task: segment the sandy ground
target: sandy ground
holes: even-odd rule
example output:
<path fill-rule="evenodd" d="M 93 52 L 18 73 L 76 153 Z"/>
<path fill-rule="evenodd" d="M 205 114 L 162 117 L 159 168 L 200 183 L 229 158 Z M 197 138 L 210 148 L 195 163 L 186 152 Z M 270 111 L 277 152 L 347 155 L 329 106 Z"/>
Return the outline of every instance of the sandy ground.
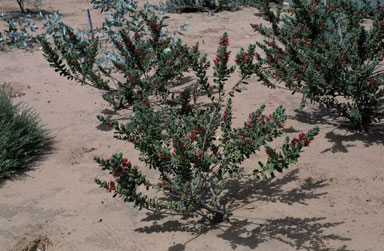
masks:
<path fill-rule="evenodd" d="M 102 99 L 99 91 L 62 78 L 49 67 L 38 48 L 31 51 L 13 50 L 0 53 L 0 81 L 8 83 L 21 94 L 13 101 L 26 103 L 40 113 L 42 121 L 55 141 L 53 151 L 23 175 L 0 184 L 0 250 L 21 250 L 33 240 L 48 240 L 48 250 L 168 250 L 172 251 L 191 250 L 384 250 L 384 178 L 383 161 L 384 125 L 379 123 L 369 135 L 353 132 L 343 125 L 343 121 L 330 114 L 324 109 L 309 105 L 301 112 L 296 112 L 301 98 L 283 90 L 270 90 L 253 80 L 234 101 L 235 124 L 240 125 L 247 117 L 248 113 L 265 103 L 270 110 L 281 104 L 286 107 L 289 119 L 284 130 L 288 135 L 297 135 L 299 131 L 307 130 L 318 124 L 321 130 L 311 147 L 306 149 L 297 165 L 269 182 L 246 183 L 241 181 L 232 185 L 237 202 L 231 222 L 212 226 L 201 223 L 198 219 L 184 219 L 176 216 L 166 217 L 138 210 L 107 193 L 93 182 L 94 178 L 105 175 L 93 160 L 94 155 L 108 156 L 115 152 L 124 152 L 133 161 L 137 156 L 131 145 L 112 138 L 114 132 L 99 124 L 96 115 L 101 113 L 110 114 L 110 108 Z M 218 38 L 225 30 L 229 35 L 232 54 L 258 39 L 248 24 L 261 22 L 253 14 L 256 10 L 248 8 L 235 12 L 223 12 L 213 15 L 201 13 L 177 15 L 171 15 L 170 23 L 185 21 L 191 25 L 185 33 L 184 39 L 189 43 L 200 41 L 202 50 L 213 60 Z M 64 16 L 64 21 L 78 28 L 87 28 L 85 9 L 89 6 L 87 0 L 42 0 L 44 10 L 58 9 Z M 12 0 L 1 0 L 0 11 L 17 11 L 17 3 Z M 246 170 L 252 168 L 258 157 L 254 156 L 243 166 Z M 101 22 L 102 16 L 93 10 L 92 15 L 96 24 Z M 120 113 L 112 116 L 119 117 L 125 114 Z"/>

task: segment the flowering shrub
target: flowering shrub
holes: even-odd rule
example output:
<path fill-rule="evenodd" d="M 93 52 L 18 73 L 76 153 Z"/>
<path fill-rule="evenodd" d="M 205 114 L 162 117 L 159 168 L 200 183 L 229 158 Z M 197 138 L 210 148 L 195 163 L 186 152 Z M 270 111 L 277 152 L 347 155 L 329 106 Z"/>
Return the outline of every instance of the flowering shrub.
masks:
<path fill-rule="evenodd" d="M 106 101 L 113 105 L 116 110 L 131 106 L 135 100 L 139 100 L 144 104 L 148 103 L 147 97 L 154 93 L 164 102 L 177 101 L 176 93 L 170 94 L 167 85 L 181 77 L 182 73 L 191 68 L 192 62 L 199 58 L 198 45 L 191 48 L 185 45 L 180 41 L 165 35 L 165 18 L 150 14 L 153 10 L 151 6 L 147 6 L 142 10 L 136 12 L 135 2 L 125 3 L 113 15 L 118 14 L 119 18 L 107 18 L 103 25 L 103 29 L 99 36 L 94 33 L 90 34 L 78 33 L 71 28 L 65 25 L 63 29 L 53 35 L 54 49 L 48 39 L 41 39 L 42 47 L 47 59 L 60 75 L 76 80 L 83 84 L 107 91 L 103 96 Z M 106 48 L 98 41 L 105 36 L 110 47 Z M 130 20 L 123 20 L 124 15 L 128 15 L 137 22 L 133 25 Z M 120 27 L 116 32 L 115 27 Z M 170 95 L 173 100 L 168 100 Z M 112 47 L 113 51 L 107 51 Z"/>
<path fill-rule="evenodd" d="M 24 169 L 29 166 L 31 162 L 35 160 L 45 152 L 48 142 L 47 131 L 42 128 L 38 116 L 29 108 L 24 108 L 19 105 L 13 105 L 11 101 L 10 94 L 2 88 L 0 90 L 0 179 L 7 178 L 16 172 Z"/>
<path fill-rule="evenodd" d="M 293 93 L 297 92 L 303 95 L 302 108 L 306 100 L 325 105 L 332 111 L 348 119 L 352 124 L 361 129 L 367 130 L 372 123 L 383 118 L 384 90 L 383 86 L 384 78 L 382 66 L 384 59 L 384 6 L 378 3 L 375 9 L 370 8 L 370 1 L 352 1 L 330 0 L 325 7 L 324 1 L 313 0 L 309 3 L 305 0 L 295 0 L 289 8 L 278 7 L 276 11 L 272 10 L 267 0 L 258 5 L 259 12 L 257 15 L 262 17 L 270 23 L 270 28 L 260 24 L 252 24 L 254 30 L 265 37 L 264 42 L 255 44 L 263 50 L 265 56 L 255 54 L 258 60 L 255 66 L 256 73 L 265 85 L 272 88 L 276 87 L 276 83 L 282 83 Z M 368 25 L 363 25 L 363 20 L 372 14 L 372 23 Z M 357 2 L 364 2 L 360 7 Z"/>
<path fill-rule="evenodd" d="M 239 168 L 241 163 L 263 147 L 268 155 L 265 163 L 259 162 L 259 166 L 250 173 L 253 179 L 272 177 L 298 160 L 301 149 L 309 144 L 318 132 L 318 127 L 293 139 L 287 137 L 280 152 L 268 145 L 273 139 L 282 135 L 282 130 L 287 117 L 283 107 L 278 107 L 272 114 L 263 115 L 264 106 L 251 113 L 242 127 L 232 128 L 232 97 L 246 81 L 254 71 L 254 62 L 255 46 L 250 46 L 246 51 L 242 49 L 236 57 L 236 62 L 241 78 L 231 89 L 224 86 L 237 67 L 228 65 L 230 53 L 227 33 L 221 37 L 213 65 L 213 81 L 208 80 L 207 71 L 211 65 L 205 55 L 200 55 L 197 44 L 191 47 L 176 39 L 171 38 L 165 31 L 164 18 L 158 16 L 148 9 L 138 10 L 131 4 L 130 24 L 113 32 L 109 29 L 102 32 L 107 35 L 106 44 L 102 44 L 100 38 L 96 33 L 86 39 L 82 39 L 68 26 L 65 33 L 54 35 L 52 43 L 42 39 L 42 45 L 45 56 L 52 66 L 63 76 L 105 91 L 104 98 L 117 109 L 132 108 L 128 123 L 123 123 L 100 116 L 97 118 L 115 131 L 115 137 L 121 140 L 130 142 L 140 153 L 139 160 L 143 163 L 141 167 L 134 165 L 122 153 L 114 154 L 109 158 L 95 157 L 96 162 L 113 177 L 111 181 L 96 179 L 96 183 L 110 192 L 137 207 L 150 210 L 188 215 L 199 214 L 207 217 L 214 222 L 219 222 L 230 217 L 232 201 L 226 196 L 227 182 L 236 176 L 242 175 Z M 172 87 L 188 72 L 193 72 L 196 80 L 185 86 Z M 143 171 L 145 167 L 159 173 L 159 180 L 148 179 Z M 210 101 L 206 104 L 197 103 L 199 96 L 206 96 Z M 112 46 L 114 50 L 108 57 L 104 53 Z"/>

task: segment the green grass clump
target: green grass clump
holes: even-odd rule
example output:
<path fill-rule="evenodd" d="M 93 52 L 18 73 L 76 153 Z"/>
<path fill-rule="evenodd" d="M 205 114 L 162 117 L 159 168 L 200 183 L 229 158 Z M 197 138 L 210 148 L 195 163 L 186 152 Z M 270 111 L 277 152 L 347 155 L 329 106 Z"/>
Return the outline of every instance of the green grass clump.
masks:
<path fill-rule="evenodd" d="M 46 151 L 49 142 L 46 130 L 42 128 L 38 115 L 30 108 L 28 108 L 19 104 L 12 104 L 11 99 L 11 95 L 4 88 L 0 88 L 0 179 L 9 178 L 12 174 L 25 169 L 34 161 Z"/>

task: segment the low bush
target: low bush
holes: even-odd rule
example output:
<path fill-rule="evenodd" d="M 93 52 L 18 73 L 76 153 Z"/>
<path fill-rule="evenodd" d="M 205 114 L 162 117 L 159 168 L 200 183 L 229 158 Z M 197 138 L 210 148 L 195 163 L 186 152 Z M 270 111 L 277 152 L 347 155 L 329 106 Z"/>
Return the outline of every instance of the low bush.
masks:
<path fill-rule="evenodd" d="M 47 131 L 42 128 L 38 115 L 30 108 L 27 108 L 19 104 L 14 105 L 11 101 L 10 93 L 1 88 L 0 91 L 0 179 L 8 178 L 9 177 L 16 172 L 23 170 L 30 166 L 31 162 L 35 161 L 40 156 L 45 153 L 48 142 Z"/>

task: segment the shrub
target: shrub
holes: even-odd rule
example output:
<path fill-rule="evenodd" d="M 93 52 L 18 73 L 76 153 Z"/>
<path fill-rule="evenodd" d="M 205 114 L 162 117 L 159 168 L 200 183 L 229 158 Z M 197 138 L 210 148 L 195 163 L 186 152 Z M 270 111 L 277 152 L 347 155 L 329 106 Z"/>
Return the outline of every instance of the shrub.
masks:
<path fill-rule="evenodd" d="M 54 33 L 59 29 L 62 31 L 63 27 L 61 18 L 56 11 L 51 14 L 44 15 L 41 13 L 34 15 L 29 14 L 24 17 L 20 17 L 17 19 L 5 17 L 7 16 L 3 13 L 1 13 L 1 19 L 6 22 L 5 27 L 8 27 L 2 32 L 4 33 L 0 32 L 0 49 L 6 45 L 19 48 L 28 48 L 39 43 L 39 39 L 44 37 L 48 37 Z M 43 23 L 43 28 L 39 29 L 33 20 L 35 18 L 40 18 L 39 22 Z"/>
<path fill-rule="evenodd" d="M 293 93 L 302 93 L 302 109 L 306 100 L 324 105 L 332 111 L 347 119 L 357 128 L 367 130 L 372 123 L 383 118 L 384 93 L 382 68 L 384 57 L 384 7 L 377 2 L 377 6 L 374 10 L 370 6 L 370 1 L 362 1 L 360 5 L 355 1 L 330 0 L 326 6 L 319 0 L 314 0 L 309 3 L 305 0 L 294 0 L 292 5 L 288 8 L 284 9 L 280 6 L 273 11 L 266 0 L 258 5 L 259 15 L 269 22 L 269 27 L 259 24 L 251 24 L 255 31 L 264 36 L 264 42 L 256 42 L 257 46 L 264 52 L 264 56 L 257 54 L 256 73 L 266 86 L 275 88 L 277 83 L 282 83 Z M 363 24 L 370 13 L 372 17 L 372 24 L 367 25 Z"/>
<path fill-rule="evenodd" d="M 24 107 L 19 104 L 15 105 L 11 103 L 10 93 L 6 92 L 4 89 L 0 89 L 0 179 L 9 177 L 16 172 L 24 169 L 28 167 L 32 161 L 36 160 L 40 156 L 46 151 L 46 147 L 48 143 L 47 130 L 43 129 L 37 114 L 29 108 Z"/>
<path fill-rule="evenodd" d="M 3 31 L 5 36 L 0 32 L 0 46 L 6 44 L 4 45 L 12 46 L 20 48 L 21 47 L 25 47 L 23 48 L 29 47 L 38 42 L 37 36 L 36 35 L 37 27 L 32 21 L 31 17 L 21 17 L 17 20 L 13 19 L 7 19 L 3 12 L 1 15 L 2 20 L 6 22 L 7 29 Z"/>
<path fill-rule="evenodd" d="M 104 99 L 111 103 L 116 109 L 132 108 L 128 122 L 124 123 L 98 116 L 99 120 L 109 127 L 115 129 L 115 138 L 132 143 L 140 153 L 139 160 L 143 163 L 142 167 L 134 165 L 121 153 L 114 154 L 108 159 L 96 157 L 96 162 L 113 177 L 111 181 L 96 179 L 96 183 L 110 192 L 137 207 L 150 210 L 188 215 L 200 214 L 215 222 L 219 222 L 230 217 L 233 200 L 226 195 L 228 181 L 243 174 L 240 170 L 240 164 L 254 153 L 264 147 L 267 155 L 265 163 L 259 162 L 259 167 L 248 173 L 250 179 L 269 178 L 296 162 L 303 147 L 307 146 L 318 131 L 318 127 L 291 140 L 287 136 L 280 153 L 267 143 L 282 135 L 282 129 L 287 117 L 283 107 L 278 107 L 272 114 L 263 115 L 264 106 L 251 113 L 242 127 L 232 128 L 232 97 L 246 81 L 253 72 L 253 56 L 256 48 L 252 45 L 246 50 L 241 50 L 236 59 L 241 79 L 231 88 L 224 88 L 236 67 L 228 65 L 230 52 L 227 34 L 221 36 L 213 66 L 213 83 L 207 76 L 207 70 L 211 65 L 206 55 L 200 55 L 197 44 L 191 48 L 179 40 L 171 38 L 165 31 L 164 17 L 159 17 L 147 6 L 139 11 L 131 1 L 129 8 L 129 17 L 120 23 L 121 27 L 114 32 L 111 28 L 117 19 L 107 19 L 103 26 L 108 37 L 103 40 L 108 42 L 102 45 L 97 33 L 84 39 L 68 26 L 65 33 L 55 34 L 53 43 L 42 39 L 42 47 L 45 56 L 53 68 L 63 76 L 105 91 Z M 184 74 L 193 71 L 195 79 L 192 83 L 181 85 Z M 159 174 L 158 180 L 148 179 L 144 173 L 143 169 L 151 169 Z M 101 48 L 115 47 L 108 57 Z M 208 103 L 198 103 L 198 96 L 207 97 Z M 114 12 L 108 16 L 119 15 Z"/>

